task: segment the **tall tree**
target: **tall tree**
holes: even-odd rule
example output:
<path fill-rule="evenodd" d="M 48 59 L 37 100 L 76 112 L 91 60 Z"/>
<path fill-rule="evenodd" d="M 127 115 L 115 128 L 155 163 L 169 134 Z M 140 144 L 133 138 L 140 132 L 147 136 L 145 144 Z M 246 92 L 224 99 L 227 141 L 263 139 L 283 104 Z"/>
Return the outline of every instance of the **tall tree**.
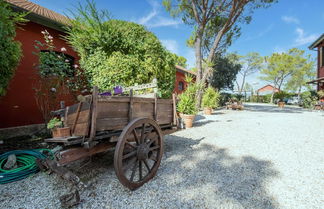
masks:
<path fill-rule="evenodd" d="M 22 56 L 21 43 L 14 40 L 16 33 L 16 25 L 28 21 L 23 18 L 26 16 L 26 13 L 20 13 L 14 12 L 6 2 L 2 0 L 0 0 L 0 96 L 5 95 L 7 88 L 12 77 L 14 76 L 15 70 Z"/>
<path fill-rule="evenodd" d="M 263 62 L 263 58 L 256 52 L 251 52 L 246 55 L 241 57 L 240 61 L 242 66 L 241 70 L 239 71 L 239 75 L 240 73 L 242 80 L 240 84 L 238 80 L 236 80 L 237 87 L 238 89 L 238 93 L 241 94 L 244 89 L 246 80 L 247 77 L 255 73 L 260 70 L 261 67 Z"/>
<path fill-rule="evenodd" d="M 260 78 L 270 83 L 276 88 L 280 90 L 291 76 L 296 73 L 299 69 L 298 68 L 299 63 L 300 65 L 300 61 L 298 57 L 296 57 L 297 52 L 295 51 L 298 49 L 290 49 L 288 53 L 282 52 L 284 53 L 274 53 L 270 56 L 266 58 L 266 64 L 265 68 L 261 70 L 261 72 L 262 76 Z M 273 102 L 273 96 L 275 92 L 274 93 L 274 89 L 271 96 L 271 102 Z"/>
<path fill-rule="evenodd" d="M 195 51 L 197 74 L 197 78 L 196 82 L 203 84 L 211 75 L 213 68 L 213 64 L 212 64 L 217 52 L 224 46 L 228 46 L 232 40 L 240 31 L 239 23 L 249 23 L 251 19 L 251 15 L 254 9 L 265 7 L 278 0 L 164 0 L 163 4 L 169 13 L 170 12 L 172 16 L 180 16 L 185 24 L 187 24 L 193 27 L 193 32 L 191 38 Z M 197 98 L 200 104 L 202 91 L 198 91 Z"/>
<path fill-rule="evenodd" d="M 219 55 L 215 57 L 213 68 L 213 73 L 211 78 L 209 82 L 213 87 L 219 90 L 225 89 L 232 90 L 233 90 L 236 77 L 239 71 L 241 70 L 241 66 L 238 62 L 238 56 L 235 54 L 229 54 L 225 56 Z"/>
<path fill-rule="evenodd" d="M 288 80 L 285 88 L 298 94 L 298 99 L 300 98 L 301 92 L 303 87 L 310 87 L 307 83 L 307 81 L 311 80 L 315 77 L 316 73 L 314 65 L 315 63 L 311 59 L 310 55 L 304 55 L 305 51 L 294 48 L 293 50 L 292 48 L 290 54 L 294 57 L 295 61 L 295 68 L 294 72 Z"/>

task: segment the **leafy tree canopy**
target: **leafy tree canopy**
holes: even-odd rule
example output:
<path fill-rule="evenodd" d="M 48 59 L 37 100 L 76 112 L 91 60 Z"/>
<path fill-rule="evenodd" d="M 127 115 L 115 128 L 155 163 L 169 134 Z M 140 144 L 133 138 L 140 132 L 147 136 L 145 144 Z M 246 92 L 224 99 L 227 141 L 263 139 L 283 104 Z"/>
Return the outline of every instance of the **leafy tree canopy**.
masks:
<path fill-rule="evenodd" d="M 223 56 L 219 55 L 215 57 L 212 77 L 210 82 L 212 86 L 220 90 L 225 89 L 233 90 L 236 77 L 242 66 L 238 63 L 239 56 L 235 54 L 229 54 L 225 56 Z"/>
<path fill-rule="evenodd" d="M 163 0 L 163 4 L 167 11 L 169 11 L 172 16 L 180 17 L 184 23 L 190 25 L 193 29 L 191 37 L 190 37 L 187 45 L 194 46 L 195 51 L 197 74 L 197 83 L 204 83 L 210 77 L 213 70 L 212 64 L 216 55 L 219 53 L 224 52 L 225 47 L 231 44 L 232 40 L 240 34 L 240 27 L 239 23 L 249 23 L 251 19 L 251 15 L 254 10 L 258 8 L 270 6 L 272 2 L 277 2 L 277 0 Z M 198 103 L 199 105 L 202 93 L 200 89 L 197 94 Z"/>
<path fill-rule="evenodd" d="M 21 13 L 17 13 L 13 11 L 9 8 L 9 5 L 2 0 L 0 0 L 0 44 L 1 48 L 0 53 L 0 96 L 5 95 L 10 80 L 13 76 L 16 68 L 22 56 L 21 45 L 18 41 L 14 41 L 16 34 L 16 24 L 27 22 L 23 17 L 27 14 Z"/>
<path fill-rule="evenodd" d="M 66 38 L 80 55 L 80 65 L 87 76 L 90 85 L 96 85 L 103 90 L 110 89 L 116 85 L 129 86 L 139 84 L 152 82 L 153 78 L 157 78 L 158 82 L 160 96 L 165 97 L 169 97 L 173 91 L 175 76 L 175 64 L 176 60 L 175 56 L 164 48 L 157 37 L 152 33 L 146 30 L 144 26 L 130 22 L 110 19 L 109 13 L 105 11 L 98 11 L 93 3 L 90 3 L 86 6 L 79 5 L 77 13 L 74 13 L 75 18 L 71 22 L 71 27 L 68 28 L 68 35 Z"/>

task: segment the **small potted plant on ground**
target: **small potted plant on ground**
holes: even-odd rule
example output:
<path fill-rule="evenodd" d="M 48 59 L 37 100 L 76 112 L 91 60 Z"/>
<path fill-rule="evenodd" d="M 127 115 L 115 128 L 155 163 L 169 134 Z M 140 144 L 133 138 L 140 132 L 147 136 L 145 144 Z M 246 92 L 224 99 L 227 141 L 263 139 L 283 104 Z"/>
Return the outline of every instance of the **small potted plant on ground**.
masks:
<path fill-rule="evenodd" d="M 285 104 L 284 99 L 286 97 L 286 93 L 283 91 L 281 91 L 275 94 L 277 95 L 274 96 L 277 96 L 275 97 L 279 99 L 278 103 L 278 107 L 283 108 Z"/>
<path fill-rule="evenodd" d="M 63 127 L 63 124 L 61 120 L 55 117 L 56 118 L 53 118 L 48 122 L 47 127 L 49 129 L 52 131 L 52 137 L 55 138 L 62 137 L 66 137 L 71 135 L 70 132 L 70 128 L 68 127 Z"/>
<path fill-rule="evenodd" d="M 183 93 L 179 95 L 179 103 L 178 101 L 177 108 L 178 112 L 180 112 L 180 116 L 183 120 L 186 128 L 190 128 L 192 127 L 195 116 L 197 114 L 198 110 L 197 108 L 196 97 L 195 97 L 198 86 L 195 84 L 189 82 L 187 83 L 191 83 L 187 86 L 187 88 Z"/>
<path fill-rule="evenodd" d="M 205 92 L 202 99 L 202 105 L 204 108 L 204 114 L 207 115 L 211 115 L 212 113 L 213 108 L 216 108 L 218 106 L 219 94 L 214 88 L 210 87 L 208 87 Z"/>

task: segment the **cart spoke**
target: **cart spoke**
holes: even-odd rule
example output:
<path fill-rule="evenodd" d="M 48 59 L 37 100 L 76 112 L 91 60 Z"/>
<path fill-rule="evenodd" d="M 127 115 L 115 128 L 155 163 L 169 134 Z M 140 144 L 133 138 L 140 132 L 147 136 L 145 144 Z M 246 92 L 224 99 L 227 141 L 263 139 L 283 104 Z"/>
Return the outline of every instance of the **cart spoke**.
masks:
<path fill-rule="evenodd" d="M 153 156 L 150 156 L 148 159 L 152 160 L 156 162 L 157 162 L 157 158 L 156 160 Z"/>
<path fill-rule="evenodd" d="M 161 147 L 157 145 L 155 146 L 150 148 L 149 150 L 152 151 L 157 149 Z"/>
<path fill-rule="evenodd" d="M 136 171 L 136 169 L 137 165 L 136 167 L 137 163 L 135 162 L 132 168 L 132 173 L 131 174 L 130 181 L 133 181 Z"/>
<path fill-rule="evenodd" d="M 137 147 L 131 144 L 130 142 L 126 141 L 126 143 L 125 144 L 132 148 L 136 149 Z"/>
<path fill-rule="evenodd" d="M 133 129 L 133 134 L 137 145 L 139 145 L 139 141 L 136 131 L 136 129 Z"/>
<path fill-rule="evenodd" d="M 140 143 L 143 143 L 144 142 L 145 128 L 145 123 L 143 123 L 141 133 Z"/>
<path fill-rule="evenodd" d="M 155 136 L 154 138 L 149 141 L 148 146 L 150 147 L 154 141 L 155 142 L 158 138 L 158 136 Z"/>
<path fill-rule="evenodd" d="M 123 170 L 125 174 L 129 168 L 130 169 L 133 164 L 135 163 L 136 165 L 137 158 L 135 157 L 130 160 L 129 161 L 126 166 L 123 167 Z"/>
<path fill-rule="evenodd" d="M 142 161 L 139 161 L 139 181 L 142 180 Z"/>
<path fill-rule="evenodd" d="M 133 151 L 123 156 L 123 160 L 133 156 L 136 155 L 137 151 L 136 149 L 135 151 Z"/>
<path fill-rule="evenodd" d="M 151 169 L 150 168 L 148 164 L 147 160 L 144 160 L 144 163 L 148 171 L 148 173 L 149 173 Z"/>

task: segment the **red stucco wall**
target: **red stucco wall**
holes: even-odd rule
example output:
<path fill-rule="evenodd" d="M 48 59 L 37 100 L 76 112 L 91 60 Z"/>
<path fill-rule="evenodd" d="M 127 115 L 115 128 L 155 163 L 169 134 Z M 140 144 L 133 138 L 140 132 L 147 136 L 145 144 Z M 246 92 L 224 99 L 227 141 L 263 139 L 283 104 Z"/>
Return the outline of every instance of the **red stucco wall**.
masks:
<path fill-rule="evenodd" d="M 319 44 L 317 50 L 318 48 L 318 62 L 317 66 L 318 64 L 317 69 L 317 78 L 319 78 L 324 77 L 324 66 L 320 66 L 320 51 L 321 47 L 324 47 L 324 42 L 323 42 Z M 317 89 L 320 90 L 324 90 L 324 85 L 322 84 L 323 85 L 318 84 Z"/>
<path fill-rule="evenodd" d="M 22 29 L 17 28 L 17 34 L 16 39 L 22 43 L 23 56 L 17 69 L 13 79 L 11 81 L 6 95 L 0 99 L 0 128 L 12 127 L 26 125 L 43 123 L 43 119 L 41 114 L 37 107 L 34 94 L 33 85 L 38 76 L 34 65 L 38 63 L 38 57 L 32 53 L 35 49 L 34 48 L 35 40 L 43 41 L 43 36 L 40 32 L 46 29 L 54 38 L 54 43 L 58 50 L 62 47 L 64 47 L 68 50 L 65 53 L 77 58 L 77 54 L 60 38 L 61 32 L 43 26 L 29 21 L 26 25 L 20 26 Z M 66 100 L 71 102 L 71 96 L 67 96 Z"/>

